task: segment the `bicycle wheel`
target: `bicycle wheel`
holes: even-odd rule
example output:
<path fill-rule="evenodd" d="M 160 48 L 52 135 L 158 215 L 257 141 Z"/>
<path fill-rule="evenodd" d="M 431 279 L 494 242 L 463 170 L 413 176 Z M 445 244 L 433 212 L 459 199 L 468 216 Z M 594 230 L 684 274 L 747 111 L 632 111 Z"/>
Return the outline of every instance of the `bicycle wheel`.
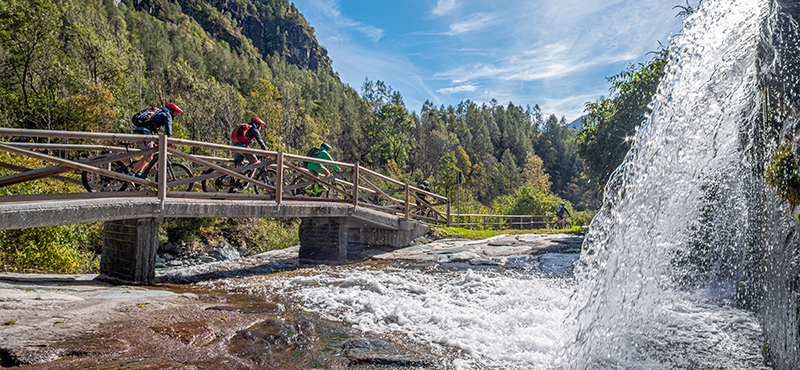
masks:
<path fill-rule="evenodd" d="M 275 186 L 277 178 L 277 170 L 270 168 L 260 171 L 256 175 L 258 180 L 268 185 Z M 253 187 L 255 193 L 260 194 L 258 193 L 267 194 L 274 194 L 274 192 L 257 186 Z"/>
<path fill-rule="evenodd" d="M 227 175 L 223 175 L 218 177 L 214 178 L 207 179 L 203 181 L 202 186 L 204 192 L 210 192 L 214 193 L 221 192 L 228 192 L 233 184 L 233 179 Z"/>
<path fill-rule="evenodd" d="M 123 191 L 128 187 L 128 182 L 92 172 L 84 171 L 81 174 L 81 182 L 88 192 L 100 192 Z M 122 161 L 116 161 L 111 163 L 110 170 L 119 173 L 127 173 L 127 167 Z"/>
<path fill-rule="evenodd" d="M 171 189 L 170 183 L 173 182 L 193 177 L 191 169 L 187 166 L 181 163 L 173 162 L 168 162 L 167 179 L 167 188 L 173 190 L 178 191 L 189 192 L 193 190 L 194 183 L 185 184 L 177 189 Z M 158 183 L 158 165 L 156 163 L 148 169 L 145 175 L 148 179 L 157 183 Z"/>

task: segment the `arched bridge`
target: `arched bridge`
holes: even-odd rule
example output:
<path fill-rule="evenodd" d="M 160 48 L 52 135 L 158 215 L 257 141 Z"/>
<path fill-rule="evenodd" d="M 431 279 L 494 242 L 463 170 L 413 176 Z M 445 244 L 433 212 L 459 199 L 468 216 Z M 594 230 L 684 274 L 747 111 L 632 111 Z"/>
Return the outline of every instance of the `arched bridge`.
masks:
<path fill-rule="evenodd" d="M 101 270 L 101 277 L 136 283 L 151 283 L 154 278 L 155 255 L 158 245 L 158 225 L 163 218 L 196 217 L 245 217 L 300 218 L 301 262 L 333 262 L 346 260 L 348 253 L 368 245 L 402 247 L 427 231 L 426 224 L 448 224 L 450 220 L 450 199 L 417 188 L 354 164 L 310 158 L 293 154 L 157 136 L 0 128 L 0 168 L 4 169 L 0 182 L 0 230 L 95 222 L 105 222 Z M 338 166 L 341 170 L 328 177 L 318 177 L 304 168 L 307 161 L 319 163 L 327 167 Z M 254 154 L 262 159 L 259 163 L 235 167 L 230 159 L 232 151 Z M 154 158 L 147 166 L 142 177 L 134 177 L 129 174 L 131 164 L 140 157 L 153 154 Z M 67 185 L 61 186 L 17 186 L 24 183 L 54 180 Z M 156 142 L 156 147 L 139 150 L 139 142 Z M 36 188 L 48 189 L 46 193 L 25 193 Z"/>

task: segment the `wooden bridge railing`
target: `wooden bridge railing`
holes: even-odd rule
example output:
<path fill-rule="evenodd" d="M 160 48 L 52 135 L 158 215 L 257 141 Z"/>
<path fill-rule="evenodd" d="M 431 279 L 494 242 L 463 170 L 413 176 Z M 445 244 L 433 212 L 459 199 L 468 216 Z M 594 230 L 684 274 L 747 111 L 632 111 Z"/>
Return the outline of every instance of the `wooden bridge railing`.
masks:
<path fill-rule="evenodd" d="M 0 188 L 45 178 L 81 185 L 86 178 L 97 177 L 131 186 L 121 186 L 134 191 L 106 191 L 13 195 L 0 196 L 0 202 L 16 202 L 64 199 L 153 196 L 163 201 L 167 198 L 244 199 L 280 202 L 294 200 L 348 203 L 358 207 L 365 207 L 432 224 L 447 225 L 450 219 L 450 202 L 448 198 L 423 190 L 355 164 L 317 159 L 293 154 L 166 137 L 165 135 L 140 135 L 0 128 L 0 138 L 5 137 L 8 141 L 0 142 L 0 151 L 27 157 L 43 162 L 46 166 L 39 168 L 27 168 L 17 164 L 0 161 L 0 167 L 16 172 L 0 178 Z M 157 154 L 156 171 L 143 178 L 129 176 L 128 169 L 139 156 Z M 223 175 L 249 185 L 249 194 L 209 191 Z M 259 163 L 233 167 L 231 157 L 221 157 L 232 152 L 249 153 L 264 158 Z M 336 165 L 342 169 L 328 177 L 318 177 L 306 169 L 305 162 L 319 163 L 329 168 Z M 188 174 L 176 167 L 176 178 L 167 178 L 167 167 L 170 162 L 178 162 L 190 168 Z M 158 142 L 157 148 L 138 150 L 135 142 Z M 20 142 L 32 138 L 48 138 L 48 143 Z M 312 194 L 305 189 L 316 185 L 319 195 Z"/>
<path fill-rule="evenodd" d="M 540 215 L 497 215 L 475 214 L 451 214 L 451 221 L 450 226 L 455 227 L 459 227 L 471 229 L 480 228 L 484 230 L 491 229 L 542 229 L 554 227 L 554 223 L 551 221 L 554 216 Z"/>

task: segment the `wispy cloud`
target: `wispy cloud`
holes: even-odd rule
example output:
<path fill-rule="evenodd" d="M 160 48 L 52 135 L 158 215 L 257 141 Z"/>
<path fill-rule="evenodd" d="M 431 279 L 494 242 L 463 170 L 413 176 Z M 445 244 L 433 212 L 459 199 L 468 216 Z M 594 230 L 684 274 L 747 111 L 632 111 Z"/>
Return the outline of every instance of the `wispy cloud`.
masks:
<path fill-rule="evenodd" d="M 456 0 L 438 0 L 435 8 L 431 12 L 433 15 L 440 16 L 448 15 L 450 13 L 458 6 Z"/>
<path fill-rule="evenodd" d="M 464 21 L 454 23 L 449 26 L 449 31 L 444 34 L 452 36 L 465 33 L 483 28 L 493 21 L 496 17 L 492 15 L 481 13 L 477 13 L 472 16 L 468 19 Z"/>
<path fill-rule="evenodd" d="M 346 34 L 348 29 L 354 30 L 362 34 L 372 41 L 375 42 L 379 41 L 385 34 L 384 30 L 352 19 L 342 13 L 338 1 L 334 0 L 311 0 L 308 4 L 313 6 L 331 24 L 331 29 L 336 31 L 335 34 Z"/>
<path fill-rule="evenodd" d="M 474 84 L 464 84 L 466 85 L 461 85 L 445 88 L 439 89 L 435 91 L 442 94 L 451 94 L 468 92 L 472 92 L 477 90 L 478 86 Z"/>
<path fill-rule="evenodd" d="M 546 98 L 540 106 L 544 112 L 557 112 L 559 120 L 563 116 L 570 120 L 574 119 L 583 115 L 586 102 L 594 101 L 603 95 L 599 90 L 598 93 L 573 95 L 558 99 Z"/>
<path fill-rule="evenodd" d="M 370 39 L 375 42 L 377 42 L 382 38 L 384 34 L 384 30 L 371 26 L 362 26 L 357 28 Z"/>

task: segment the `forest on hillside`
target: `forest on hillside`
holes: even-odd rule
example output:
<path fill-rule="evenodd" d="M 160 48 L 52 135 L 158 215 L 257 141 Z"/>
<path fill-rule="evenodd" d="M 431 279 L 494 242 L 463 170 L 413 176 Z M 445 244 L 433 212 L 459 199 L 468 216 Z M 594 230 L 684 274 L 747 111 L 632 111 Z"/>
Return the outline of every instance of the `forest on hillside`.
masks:
<path fill-rule="evenodd" d="M 366 80 L 359 91 L 340 82 L 323 47 L 317 44 L 312 29 L 294 6 L 283 0 L 197 1 L 133 0 L 6 0 L 0 6 L 0 124 L 5 127 L 104 132 L 131 132 L 130 116 L 144 107 L 175 102 L 187 113 L 175 121 L 177 137 L 225 143 L 233 126 L 256 115 L 269 124 L 263 135 L 270 149 L 301 153 L 325 140 L 332 145 L 337 160 L 359 163 L 415 184 L 428 179 L 438 193 L 454 196 L 456 172 L 461 171 L 465 177 L 462 198 L 475 209 L 490 209 L 497 197 L 509 195 L 528 182 L 538 191 L 555 194 L 582 209 L 597 205 L 595 194 L 581 177 L 583 167 L 570 132 L 555 116 L 545 117 L 539 108 L 512 104 L 463 102 L 455 107 L 424 105 L 417 115 L 404 105 L 401 93 L 379 81 Z"/>
<path fill-rule="evenodd" d="M 268 124 L 261 132 L 269 149 L 301 154 L 325 141 L 332 145 L 334 159 L 357 163 L 414 185 L 428 179 L 434 192 L 453 198 L 459 196 L 462 213 L 551 214 L 562 200 L 573 211 L 597 209 L 603 185 L 630 145 L 622 139 L 640 123 L 663 70 L 666 52 L 654 64 L 639 65 L 610 80 L 617 96 L 587 104 L 589 114 L 580 133 L 568 128 L 565 121 L 541 111 L 538 105 L 464 101 L 454 106 L 435 106 L 428 101 L 418 110 L 405 106 L 402 94 L 379 80 L 366 79 L 357 89 L 341 82 L 323 46 L 317 43 L 313 29 L 293 5 L 283 0 L 5 0 L 0 3 L 0 126 L 15 128 L 130 133 L 134 129 L 129 117 L 143 108 L 176 103 L 186 112 L 174 121 L 173 136 L 227 144 L 234 125 L 258 116 Z M 27 190 L 3 187 L 3 195 Z M 460 171 L 465 179 L 459 190 L 455 180 Z M 7 155 L 0 160 L 13 162 L 17 159 Z M 0 239 L 10 240 L 7 231 Z M 185 228 L 197 231 L 197 224 Z"/>

